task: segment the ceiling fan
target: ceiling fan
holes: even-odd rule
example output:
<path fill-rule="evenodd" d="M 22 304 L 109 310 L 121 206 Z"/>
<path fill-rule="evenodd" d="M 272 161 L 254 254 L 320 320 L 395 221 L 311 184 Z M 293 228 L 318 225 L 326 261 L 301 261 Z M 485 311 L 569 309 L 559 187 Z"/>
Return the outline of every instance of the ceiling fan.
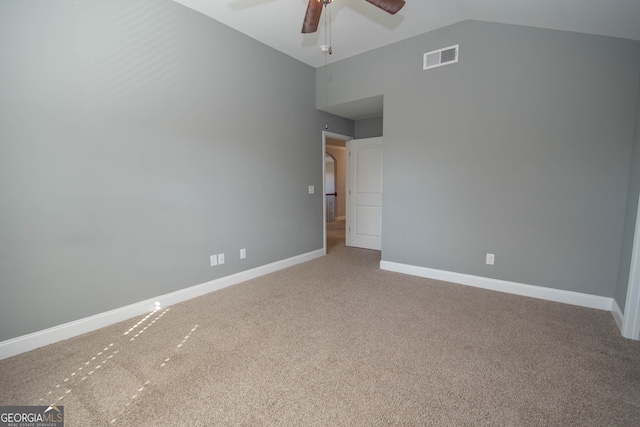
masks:
<path fill-rule="evenodd" d="M 334 0 L 309 0 L 307 10 L 304 19 L 302 29 L 302 34 L 317 32 L 319 22 L 323 7 L 325 7 Z M 400 10 L 405 4 L 405 0 L 364 0 L 390 14 L 394 14 Z"/>

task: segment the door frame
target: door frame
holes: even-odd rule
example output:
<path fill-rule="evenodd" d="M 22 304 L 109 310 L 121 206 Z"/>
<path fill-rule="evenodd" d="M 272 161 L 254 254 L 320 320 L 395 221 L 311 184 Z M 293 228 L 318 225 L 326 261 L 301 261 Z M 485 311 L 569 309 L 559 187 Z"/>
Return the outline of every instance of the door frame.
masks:
<path fill-rule="evenodd" d="M 326 138 L 338 139 L 346 142 L 355 138 L 350 136 L 339 134 L 323 130 L 322 133 L 322 150 L 321 154 L 322 166 L 322 217 L 323 239 L 323 252 L 325 256 L 327 254 L 326 227 L 326 176 L 325 165 L 326 143 Z M 349 169 L 349 165 L 347 161 L 346 167 L 348 174 Z"/>
<path fill-rule="evenodd" d="M 636 340 L 640 340 L 640 196 L 639 198 L 633 245 L 628 285 L 622 328 L 621 332 L 623 337 Z"/>

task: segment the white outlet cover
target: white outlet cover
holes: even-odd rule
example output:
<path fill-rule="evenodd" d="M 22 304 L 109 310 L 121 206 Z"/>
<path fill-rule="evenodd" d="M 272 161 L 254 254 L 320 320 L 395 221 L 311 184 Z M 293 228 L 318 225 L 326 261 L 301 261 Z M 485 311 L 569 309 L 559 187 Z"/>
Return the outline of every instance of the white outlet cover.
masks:
<path fill-rule="evenodd" d="M 224 254 L 219 254 L 218 257 L 218 264 L 221 265 L 225 263 L 224 256 Z"/>
<path fill-rule="evenodd" d="M 495 254 L 487 253 L 486 256 L 486 264 L 489 265 L 494 265 L 495 261 Z"/>
<path fill-rule="evenodd" d="M 210 258 L 210 265 L 212 266 L 216 266 L 218 263 L 217 259 L 217 255 L 211 255 Z"/>
<path fill-rule="evenodd" d="M 310 194 L 314 194 L 315 190 L 313 185 L 310 185 L 308 188 L 308 193 Z"/>
<path fill-rule="evenodd" d="M 240 249 L 240 259 L 245 259 L 246 257 L 246 249 L 244 248 L 242 249 Z"/>

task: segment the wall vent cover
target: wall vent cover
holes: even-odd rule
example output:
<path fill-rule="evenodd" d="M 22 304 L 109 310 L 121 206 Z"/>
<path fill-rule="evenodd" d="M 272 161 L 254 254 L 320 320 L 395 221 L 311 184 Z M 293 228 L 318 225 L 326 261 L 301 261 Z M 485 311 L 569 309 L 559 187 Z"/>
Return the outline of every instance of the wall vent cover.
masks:
<path fill-rule="evenodd" d="M 459 50 L 459 45 L 455 45 L 444 48 L 432 51 L 424 54 L 423 61 L 423 70 L 429 69 L 458 62 Z"/>

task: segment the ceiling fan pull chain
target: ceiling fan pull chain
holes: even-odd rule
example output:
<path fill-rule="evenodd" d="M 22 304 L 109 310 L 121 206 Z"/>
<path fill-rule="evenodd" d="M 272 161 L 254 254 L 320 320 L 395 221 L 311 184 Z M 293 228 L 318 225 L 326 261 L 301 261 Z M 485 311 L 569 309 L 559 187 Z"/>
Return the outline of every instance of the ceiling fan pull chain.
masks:
<path fill-rule="evenodd" d="M 329 46 L 328 54 L 331 55 L 332 53 L 332 9 L 330 5 L 328 13 L 329 17 L 329 42 L 328 46 Z M 331 4 L 331 3 L 332 2 L 328 3 Z"/>

